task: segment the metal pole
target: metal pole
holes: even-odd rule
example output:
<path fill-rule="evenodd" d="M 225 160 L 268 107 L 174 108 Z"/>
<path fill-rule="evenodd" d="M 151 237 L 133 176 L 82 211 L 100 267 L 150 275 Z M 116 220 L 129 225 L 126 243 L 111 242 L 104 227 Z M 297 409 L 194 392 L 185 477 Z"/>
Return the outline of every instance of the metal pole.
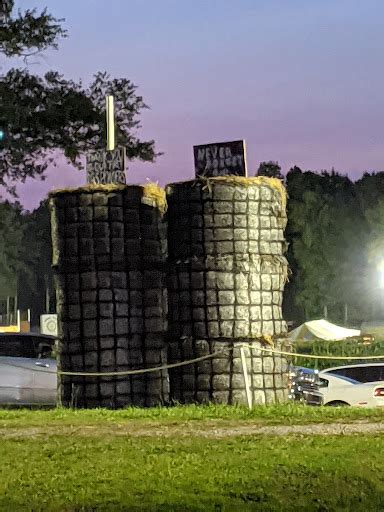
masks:
<path fill-rule="evenodd" d="M 106 110 L 107 132 L 107 151 L 111 151 L 115 149 L 115 136 L 114 113 L 114 97 L 109 94 L 106 98 Z"/>
<path fill-rule="evenodd" d="M 249 409 L 252 409 L 252 398 L 247 369 L 246 360 L 243 346 L 240 347 L 240 352 L 242 367 L 245 385 L 246 396 L 247 398 L 247 402 Z"/>
<path fill-rule="evenodd" d="M 7 301 L 6 310 L 7 322 L 9 326 L 11 324 L 10 311 L 10 296 L 7 296 Z"/>
<path fill-rule="evenodd" d="M 14 309 L 13 314 L 15 318 L 17 314 L 18 304 L 18 297 L 19 296 L 15 295 L 14 300 Z"/>
<path fill-rule="evenodd" d="M 49 279 L 47 275 L 44 276 L 45 286 L 45 313 L 50 313 L 50 294 L 49 283 Z"/>

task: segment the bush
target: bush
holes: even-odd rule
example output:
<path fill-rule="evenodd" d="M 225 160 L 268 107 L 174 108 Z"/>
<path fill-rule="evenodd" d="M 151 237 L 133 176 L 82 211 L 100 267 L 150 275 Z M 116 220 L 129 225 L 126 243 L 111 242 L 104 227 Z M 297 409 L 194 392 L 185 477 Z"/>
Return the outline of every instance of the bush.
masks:
<path fill-rule="evenodd" d="M 329 359 L 316 359 L 301 357 L 292 357 L 291 361 L 293 365 L 319 369 L 320 370 L 337 365 L 364 362 L 369 362 L 365 357 L 380 356 L 384 356 L 384 340 L 376 341 L 367 344 L 354 340 L 334 341 L 329 341 L 321 340 L 310 342 L 295 342 L 291 351 L 301 354 L 307 354 L 321 356 L 335 356 L 335 358 Z M 346 360 L 340 359 L 337 357 L 358 357 L 360 360 Z M 370 362 L 377 362 L 381 359 L 376 360 L 370 360 Z"/>

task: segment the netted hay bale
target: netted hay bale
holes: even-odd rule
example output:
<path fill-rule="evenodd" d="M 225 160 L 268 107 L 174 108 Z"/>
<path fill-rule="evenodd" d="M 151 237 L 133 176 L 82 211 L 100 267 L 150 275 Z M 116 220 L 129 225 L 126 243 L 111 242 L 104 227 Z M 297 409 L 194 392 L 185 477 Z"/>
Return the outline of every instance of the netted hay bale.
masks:
<path fill-rule="evenodd" d="M 150 336 L 132 335 L 133 336 L 109 337 L 82 339 L 77 343 L 65 343 L 65 337 L 59 343 L 59 370 L 66 372 L 95 372 L 99 373 L 122 372 L 144 368 L 150 368 L 163 366 L 167 364 L 167 349 L 163 338 L 156 336 L 156 344 Z M 151 406 L 163 404 L 169 402 L 169 381 L 167 369 L 143 374 L 122 376 L 77 376 L 59 375 L 59 397 L 61 405 L 65 407 L 77 407 L 81 408 L 104 407 L 117 408 L 127 406 Z"/>
<path fill-rule="evenodd" d="M 167 362 L 164 338 L 167 327 L 167 297 L 164 265 L 167 253 L 166 225 L 163 216 L 165 210 L 164 191 L 153 185 L 144 187 L 110 186 L 90 186 L 70 191 L 55 192 L 51 197 L 53 244 L 53 261 L 56 272 L 57 304 L 60 333 L 59 352 L 59 364 L 64 371 L 109 373 L 163 365 Z M 83 407 L 122 407 L 126 405 L 158 405 L 168 400 L 168 383 L 166 370 L 132 377 L 94 377 L 62 376 L 60 384 L 61 403 L 66 406 Z"/>
<path fill-rule="evenodd" d="M 125 272 L 101 271 L 60 274 L 56 276 L 58 322 L 60 326 L 59 352 L 58 356 L 61 368 L 66 371 L 77 372 L 112 372 L 144 367 L 158 366 L 166 363 L 166 355 L 164 337 L 167 327 L 167 302 L 163 272 L 146 270 L 131 271 Z M 167 384 L 164 379 L 168 372 L 164 371 L 138 377 L 137 382 L 143 382 L 146 391 L 138 395 L 133 388 L 122 396 L 118 390 L 117 383 L 130 382 L 129 378 L 115 378 L 109 386 L 100 387 L 104 382 L 104 377 L 93 378 L 92 383 L 99 385 L 97 397 L 87 395 L 88 389 L 95 390 L 94 386 L 89 387 L 90 378 L 64 377 L 61 386 L 62 405 L 67 406 L 84 407 L 105 406 L 107 401 L 113 408 L 125 405 L 153 405 L 157 395 L 159 404 L 167 400 Z M 151 388 L 154 379 L 159 385 L 156 393 Z"/>
<path fill-rule="evenodd" d="M 144 187 L 136 186 L 92 185 L 72 190 L 55 191 L 50 196 L 53 249 L 53 264 L 58 271 L 77 269 L 81 270 L 104 269 L 122 270 L 128 267 L 135 268 L 165 264 L 167 256 L 167 229 L 163 214 L 166 208 L 164 191 L 152 183 Z"/>
<path fill-rule="evenodd" d="M 205 257 L 209 255 L 261 254 L 278 256 L 284 253 L 286 245 L 284 237 L 284 230 L 286 223 L 286 192 L 280 180 L 262 177 L 253 178 L 231 177 L 201 179 L 172 184 L 167 187 L 169 257 L 171 261 L 195 257 Z"/>
<path fill-rule="evenodd" d="M 191 336 L 197 339 L 205 338 L 258 338 L 262 336 L 284 334 L 287 329 L 282 314 L 283 289 L 287 278 L 287 263 L 284 257 L 250 256 L 245 255 L 234 257 L 229 255 L 222 257 L 209 257 L 204 260 L 196 258 L 188 262 L 178 262 L 169 267 L 168 278 L 169 310 L 169 332 L 171 337 L 178 338 L 185 336 Z"/>
<path fill-rule="evenodd" d="M 180 340 L 170 340 L 168 347 L 168 362 L 173 363 L 193 359 L 216 353 L 213 357 L 202 361 L 175 368 L 169 370 L 170 384 L 170 399 L 182 403 L 205 403 L 210 402 L 228 404 L 247 404 L 247 398 L 240 350 L 240 346 L 244 346 L 245 358 L 253 405 L 280 402 L 288 399 L 288 364 L 285 356 L 263 352 L 261 349 L 269 346 L 262 341 L 254 341 L 231 342 L 224 339 L 218 340 L 197 340 L 190 338 Z M 276 339 L 273 347 L 277 350 L 286 349 L 285 341 Z"/>

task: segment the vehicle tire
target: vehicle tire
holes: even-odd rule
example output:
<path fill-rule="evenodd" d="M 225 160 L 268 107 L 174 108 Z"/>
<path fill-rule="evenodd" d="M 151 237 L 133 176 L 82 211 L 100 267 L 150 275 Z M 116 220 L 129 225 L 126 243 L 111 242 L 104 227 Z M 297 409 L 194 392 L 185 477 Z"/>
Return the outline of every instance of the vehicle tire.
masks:
<path fill-rule="evenodd" d="M 335 407 L 349 406 L 349 404 L 345 402 L 341 401 L 333 401 L 326 404 L 324 405 L 328 406 Z"/>

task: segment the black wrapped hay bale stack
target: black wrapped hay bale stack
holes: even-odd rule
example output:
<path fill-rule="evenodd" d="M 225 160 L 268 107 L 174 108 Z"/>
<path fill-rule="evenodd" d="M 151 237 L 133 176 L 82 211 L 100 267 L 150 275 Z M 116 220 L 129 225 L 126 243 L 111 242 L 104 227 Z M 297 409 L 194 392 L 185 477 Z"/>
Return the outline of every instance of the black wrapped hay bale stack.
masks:
<path fill-rule="evenodd" d="M 53 266 L 56 272 L 57 302 L 60 335 L 59 352 L 59 366 L 61 371 L 80 372 L 117 372 L 166 364 L 167 358 L 165 339 L 167 324 L 167 300 L 165 284 L 165 266 L 167 254 L 166 224 L 163 216 L 166 204 L 164 192 L 153 184 L 145 186 L 90 186 L 73 190 L 53 192 L 50 200 L 52 224 L 53 254 Z M 169 399 L 169 383 L 167 370 L 132 376 L 113 376 L 97 377 L 63 376 L 58 380 L 61 405 L 88 408 L 101 406 L 115 408 L 131 405 L 151 406 L 163 403 Z"/>
<path fill-rule="evenodd" d="M 273 363 L 273 385 L 269 386 L 270 379 L 261 380 L 260 375 L 264 375 L 263 358 L 256 346 L 265 347 L 263 340 L 273 341 L 276 349 L 283 347 L 280 338 L 286 333 L 286 325 L 282 316 L 282 297 L 287 275 L 287 262 L 285 258 L 286 194 L 282 184 L 278 179 L 264 178 L 223 177 L 195 180 L 167 186 L 169 267 L 168 274 L 169 314 L 169 362 L 177 361 L 184 346 L 193 354 L 198 354 L 200 344 L 204 341 L 206 347 L 233 347 L 240 342 L 254 341 L 254 350 L 245 350 L 247 365 L 258 370 L 252 380 L 254 402 L 267 403 L 286 398 L 287 374 L 286 364 Z M 176 391 L 188 374 L 189 390 L 182 401 L 200 401 L 202 396 L 225 403 L 241 403 L 245 401 L 244 378 L 242 389 L 230 363 L 225 371 L 219 371 L 208 360 L 194 366 L 177 368 L 170 371 L 172 398 L 181 400 Z M 199 381 L 210 382 L 209 390 L 199 388 Z M 193 387 L 187 371 L 195 375 Z M 227 387 L 224 391 L 218 388 L 224 380 Z M 273 360 L 280 361 L 280 356 L 270 356 Z"/>

